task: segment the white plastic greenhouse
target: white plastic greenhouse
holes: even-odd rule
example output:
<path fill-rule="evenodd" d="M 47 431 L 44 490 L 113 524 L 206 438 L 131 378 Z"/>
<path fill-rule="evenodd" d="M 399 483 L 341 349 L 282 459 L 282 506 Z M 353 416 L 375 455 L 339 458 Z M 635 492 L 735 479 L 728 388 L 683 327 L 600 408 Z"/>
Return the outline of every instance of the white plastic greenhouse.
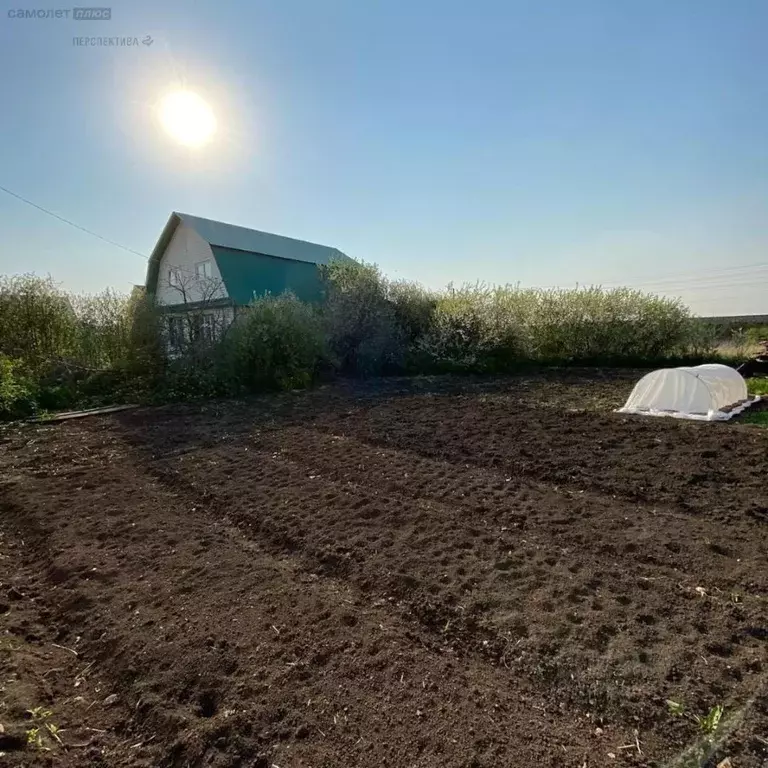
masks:
<path fill-rule="evenodd" d="M 710 421 L 728 420 L 760 398 L 750 398 L 744 378 L 734 369 L 722 364 L 707 364 L 694 367 L 683 367 L 657 370 L 644 376 L 636 385 L 625 405 L 617 412 Z"/>

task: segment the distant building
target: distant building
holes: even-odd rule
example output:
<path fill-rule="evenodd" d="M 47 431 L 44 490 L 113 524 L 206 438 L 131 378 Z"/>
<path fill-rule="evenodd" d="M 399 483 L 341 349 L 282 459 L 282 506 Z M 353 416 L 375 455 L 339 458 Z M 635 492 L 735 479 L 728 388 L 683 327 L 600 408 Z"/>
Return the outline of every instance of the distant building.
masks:
<path fill-rule="evenodd" d="M 335 248 L 175 212 L 170 217 L 150 257 L 146 281 L 147 294 L 163 312 L 170 347 L 178 348 L 194 334 L 211 340 L 233 321 L 238 308 L 247 306 L 254 298 L 269 294 L 275 295 L 290 291 L 304 301 L 315 301 L 321 298 L 321 284 L 318 267 L 334 260 L 352 260 Z"/>

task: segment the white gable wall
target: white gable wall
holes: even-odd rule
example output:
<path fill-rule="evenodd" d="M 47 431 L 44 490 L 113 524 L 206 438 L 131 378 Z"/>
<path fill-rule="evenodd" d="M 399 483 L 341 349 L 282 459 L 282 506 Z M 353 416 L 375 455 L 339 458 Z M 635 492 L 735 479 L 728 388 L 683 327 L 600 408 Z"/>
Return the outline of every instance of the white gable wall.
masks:
<path fill-rule="evenodd" d="M 160 261 L 156 297 L 156 304 L 167 305 L 182 304 L 224 298 L 228 295 L 210 246 L 191 226 L 182 222 L 176 229 Z M 210 279 L 199 280 L 196 274 L 196 264 L 204 261 L 210 261 Z M 180 278 L 180 287 L 175 287 L 170 283 L 169 275 L 170 268 L 178 268 Z"/>

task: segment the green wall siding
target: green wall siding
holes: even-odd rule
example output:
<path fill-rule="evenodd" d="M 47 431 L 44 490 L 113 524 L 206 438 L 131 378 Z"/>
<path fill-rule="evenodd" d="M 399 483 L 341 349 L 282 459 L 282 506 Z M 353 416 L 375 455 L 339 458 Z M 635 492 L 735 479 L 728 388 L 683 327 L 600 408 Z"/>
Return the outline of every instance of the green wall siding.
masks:
<path fill-rule="evenodd" d="M 236 304 L 243 305 L 250 303 L 254 297 L 260 297 L 266 293 L 277 295 L 291 290 L 299 299 L 306 301 L 319 301 L 322 297 L 322 287 L 317 265 L 311 263 L 278 258 L 264 255 L 244 252 L 213 245 L 212 249 L 229 296 Z"/>

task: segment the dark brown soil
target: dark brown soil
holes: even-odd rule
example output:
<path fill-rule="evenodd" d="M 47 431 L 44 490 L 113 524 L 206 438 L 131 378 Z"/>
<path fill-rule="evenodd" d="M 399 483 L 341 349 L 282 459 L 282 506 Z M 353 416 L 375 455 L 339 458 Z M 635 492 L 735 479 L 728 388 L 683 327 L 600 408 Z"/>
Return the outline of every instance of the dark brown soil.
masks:
<path fill-rule="evenodd" d="M 733 423 L 702 424 L 615 414 L 638 374 L 605 377 L 569 372 L 509 379 L 388 381 L 240 402 L 148 409 L 8 431 L 0 447 L 0 749 L 8 766 L 130 766 L 475 768 L 509 766 L 712 766 L 729 757 L 733 768 L 768 766 L 768 430 Z M 719 704 L 725 707 L 721 725 L 709 739 L 695 721 Z M 671 715 L 666 699 L 684 704 L 688 716 Z M 27 732 L 38 727 L 39 742 L 27 744 Z"/>

